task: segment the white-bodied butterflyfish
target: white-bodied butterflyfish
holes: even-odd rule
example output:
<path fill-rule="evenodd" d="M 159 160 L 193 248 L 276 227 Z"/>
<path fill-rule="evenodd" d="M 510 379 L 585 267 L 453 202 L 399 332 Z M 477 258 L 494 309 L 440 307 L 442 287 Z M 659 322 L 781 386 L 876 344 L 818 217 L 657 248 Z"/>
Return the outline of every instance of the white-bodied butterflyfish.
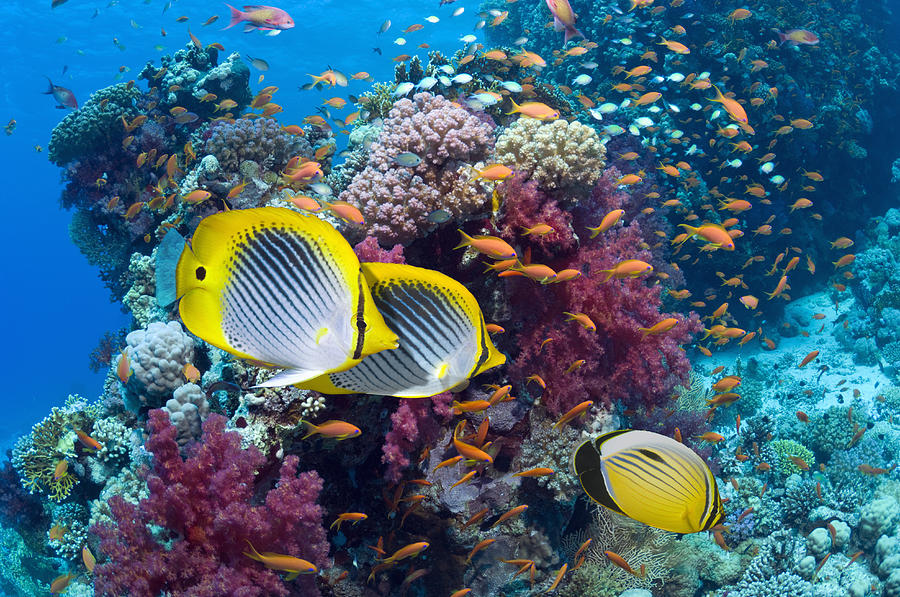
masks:
<path fill-rule="evenodd" d="M 176 295 L 180 297 L 179 312 L 187 328 L 196 336 L 236 356 L 286 370 L 259 385 L 267 387 L 289 385 L 352 367 L 367 355 L 397 347 L 397 337 L 377 310 L 353 249 L 334 227 L 321 219 L 283 208 L 268 207 L 217 213 L 202 219 L 176 265 Z"/>
<path fill-rule="evenodd" d="M 368 355 L 354 367 L 298 384 L 299 387 L 329 394 L 361 393 L 412 398 L 427 397 L 462 386 L 471 377 L 505 362 L 505 356 L 495 348 L 487 331 L 483 315 L 475 298 L 461 283 L 437 271 L 403 264 L 363 263 L 362 270 L 377 308 L 387 324 L 399 337 L 399 348 Z"/>
<path fill-rule="evenodd" d="M 590 498 L 608 509 L 653 527 L 677 533 L 694 533 L 708 530 L 723 521 L 724 511 L 714 476 L 702 458 L 689 448 L 672 438 L 648 431 L 623 429 L 607 433 L 581 444 L 574 452 L 573 467 L 584 490 Z"/>

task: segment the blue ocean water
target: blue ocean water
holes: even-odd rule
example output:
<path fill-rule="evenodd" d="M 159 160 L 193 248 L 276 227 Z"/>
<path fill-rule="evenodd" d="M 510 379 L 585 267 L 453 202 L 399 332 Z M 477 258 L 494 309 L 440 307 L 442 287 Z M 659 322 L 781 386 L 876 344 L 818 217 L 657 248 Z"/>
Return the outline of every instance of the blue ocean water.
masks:
<path fill-rule="evenodd" d="M 70 0 L 54 7 L 43 1 L 3 6 L 0 155 L 4 156 L 7 225 L 2 238 L 4 361 L 10 371 L 0 429 L 0 512 L 0 595 L 312 595 L 711 597 L 900 596 L 900 278 L 900 5 L 895 1 L 709 2 L 698 0 L 448 0 L 390 4 L 370 0 L 284 4 L 296 24 L 276 35 L 230 27 L 227 4 L 190 0 Z M 57 109 L 46 79 L 73 92 L 80 110 Z M 178 278 L 180 305 L 157 300 L 156 290 Z"/>

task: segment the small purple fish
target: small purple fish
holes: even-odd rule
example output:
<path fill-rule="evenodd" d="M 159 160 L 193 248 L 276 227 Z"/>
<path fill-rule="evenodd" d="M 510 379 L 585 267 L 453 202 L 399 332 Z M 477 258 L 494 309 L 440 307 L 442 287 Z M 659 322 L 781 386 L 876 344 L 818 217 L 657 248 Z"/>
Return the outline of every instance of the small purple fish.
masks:
<path fill-rule="evenodd" d="M 42 93 L 52 95 L 59 105 L 55 107 L 59 109 L 63 109 L 67 108 L 78 109 L 78 104 L 73 92 L 67 88 L 53 84 L 48 76 L 49 87 L 48 90 Z"/>

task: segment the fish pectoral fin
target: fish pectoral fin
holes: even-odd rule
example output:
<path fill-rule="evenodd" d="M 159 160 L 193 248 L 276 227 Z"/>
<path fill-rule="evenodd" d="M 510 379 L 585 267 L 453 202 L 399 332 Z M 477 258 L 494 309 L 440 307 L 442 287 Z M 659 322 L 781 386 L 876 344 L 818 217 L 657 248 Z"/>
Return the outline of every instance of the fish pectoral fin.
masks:
<path fill-rule="evenodd" d="M 254 388 L 262 388 L 279 387 L 291 385 L 308 381 L 324 374 L 324 371 L 301 369 L 287 369 L 277 374 L 271 378 L 259 384 L 252 386 Z"/>
<path fill-rule="evenodd" d="M 324 337 L 326 337 L 330 331 L 328 327 L 320 327 L 317 331 L 315 338 L 315 342 L 318 346 Z"/>
<path fill-rule="evenodd" d="M 435 371 L 435 376 L 436 374 L 437 379 L 443 379 L 448 374 L 449 370 L 449 365 L 447 362 L 443 362 L 438 365 Z"/>

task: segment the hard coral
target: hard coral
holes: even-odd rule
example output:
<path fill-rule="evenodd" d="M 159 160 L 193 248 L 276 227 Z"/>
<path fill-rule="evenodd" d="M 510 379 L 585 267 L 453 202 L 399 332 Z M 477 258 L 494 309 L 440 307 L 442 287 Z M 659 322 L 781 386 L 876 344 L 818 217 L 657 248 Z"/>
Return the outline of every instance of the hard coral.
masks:
<path fill-rule="evenodd" d="M 530 118 L 520 118 L 503 132 L 497 140 L 495 157 L 497 161 L 528 175 L 543 189 L 565 189 L 587 191 L 596 183 L 604 168 L 606 151 L 594 129 L 575 121 L 556 120 L 551 122 L 544 122 Z"/>
<path fill-rule="evenodd" d="M 217 158 L 220 168 L 227 173 L 237 173 L 242 162 L 252 160 L 262 168 L 272 171 L 281 170 L 294 155 L 301 155 L 308 158 L 312 157 L 312 150 L 309 143 L 301 136 L 289 134 L 283 131 L 278 121 L 272 118 L 260 118 L 252 119 L 240 118 L 233 122 L 219 121 L 213 123 L 208 132 L 209 137 L 203 148 L 204 153 L 213 155 Z"/>
<path fill-rule="evenodd" d="M 369 233 L 384 244 L 410 242 L 435 225 L 427 217 L 437 210 L 445 210 L 453 220 L 478 212 L 485 206 L 488 196 L 481 186 L 473 181 L 471 169 L 466 164 L 484 160 L 493 148 L 492 125 L 441 97 L 419 92 L 411 99 L 402 99 L 396 102 L 390 112 L 377 142 L 372 144 L 367 167 L 357 175 L 340 198 L 360 207 L 366 221 Z M 421 163 L 413 167 L 399 166 L 393 159 L 404 153 L 414 153 L 422 159 Z"/>
<path fill-rule="evenodd" d="M 12 462 L 21 477 L 22 485 L 32 493 L 37 491 L 47 493 L 51 500 L 60 501 L 67 497 L 78 480 L 68 469 L 60 477 L 55 474 L 58 463 L 62 460 L 74 459 L 76 435 L 73 429 L 90 431 L 90 416 L 83 410 L 86 403 L 82 400 L 71 396 L 65 407 L 53 407 L 49 415 L 33 426 L 30 434 L 20 438 L 13 450 Z"/>
<path fill-rule="evenodd" d="M 192 337 L 183 332 L 180 324 L 174 320 L 167 323 L 158 322 L 150 323 L 146 328 L 129 333 L 126 338 L 127 344 L 125 351 L 134 374 L 126 386 L 126 404 L 131 410 L 136 411 L 143 406 L 153 407 L 162 404 L 169 397 L 170 393 L 184 383 L 182 370 L 186 364 L 194 360 L 194 347 Z"/>
<path fill-rule="evenodd" d="M 48 147 L 48 158 L 59 166 L 98 153 L 102 153 L 110 147 L 120 145 L 124 129 L 120 118 L 132 119 L 137 113 L 132 101 L 141 95 L 134 87 L 128 88 L 124 82 L 95 91 L 81 108 L 70 113 L 53 129 Z"/>
<path fill-rule="evenodd" d="M 225 595 L 290 595 L 289 588 L 276 573 L 244 555 L 248 541 L 260 551 L 270 551 L 298 556 L 320 566 L 325 565 L 328 548 L 321 522 L 323 510 L 315 503 L 323 484 L 315 471 L 297 475 L 298 457 L 286 456 L 280 470 L 280 482 L 265 494 L 265 504 L 254 504 L 253 497 L 261 489 L 254 476 L 267 460 L 254 446 L 242 451 L 239 433 L 225 431 L 226 418 L 212 414 L 203 425 L 203 438 L 185 461 L 180 456 L 175 429 L 164 410 L 150 412 L 148 449 L 154 456 L 152 472 L 148 476 L 149 497 L 134 505 L 115 495 L 109 502 L 115 524 L 101 523 L 91 529 L 100 538 L 100 550 L 108 560 L 94 568 L 96 595 L 154 596 L 163 593 L 203 597 Z M 296 581 L 301 595 L 318 595 L 313 577 L 302 577 Z"/>

